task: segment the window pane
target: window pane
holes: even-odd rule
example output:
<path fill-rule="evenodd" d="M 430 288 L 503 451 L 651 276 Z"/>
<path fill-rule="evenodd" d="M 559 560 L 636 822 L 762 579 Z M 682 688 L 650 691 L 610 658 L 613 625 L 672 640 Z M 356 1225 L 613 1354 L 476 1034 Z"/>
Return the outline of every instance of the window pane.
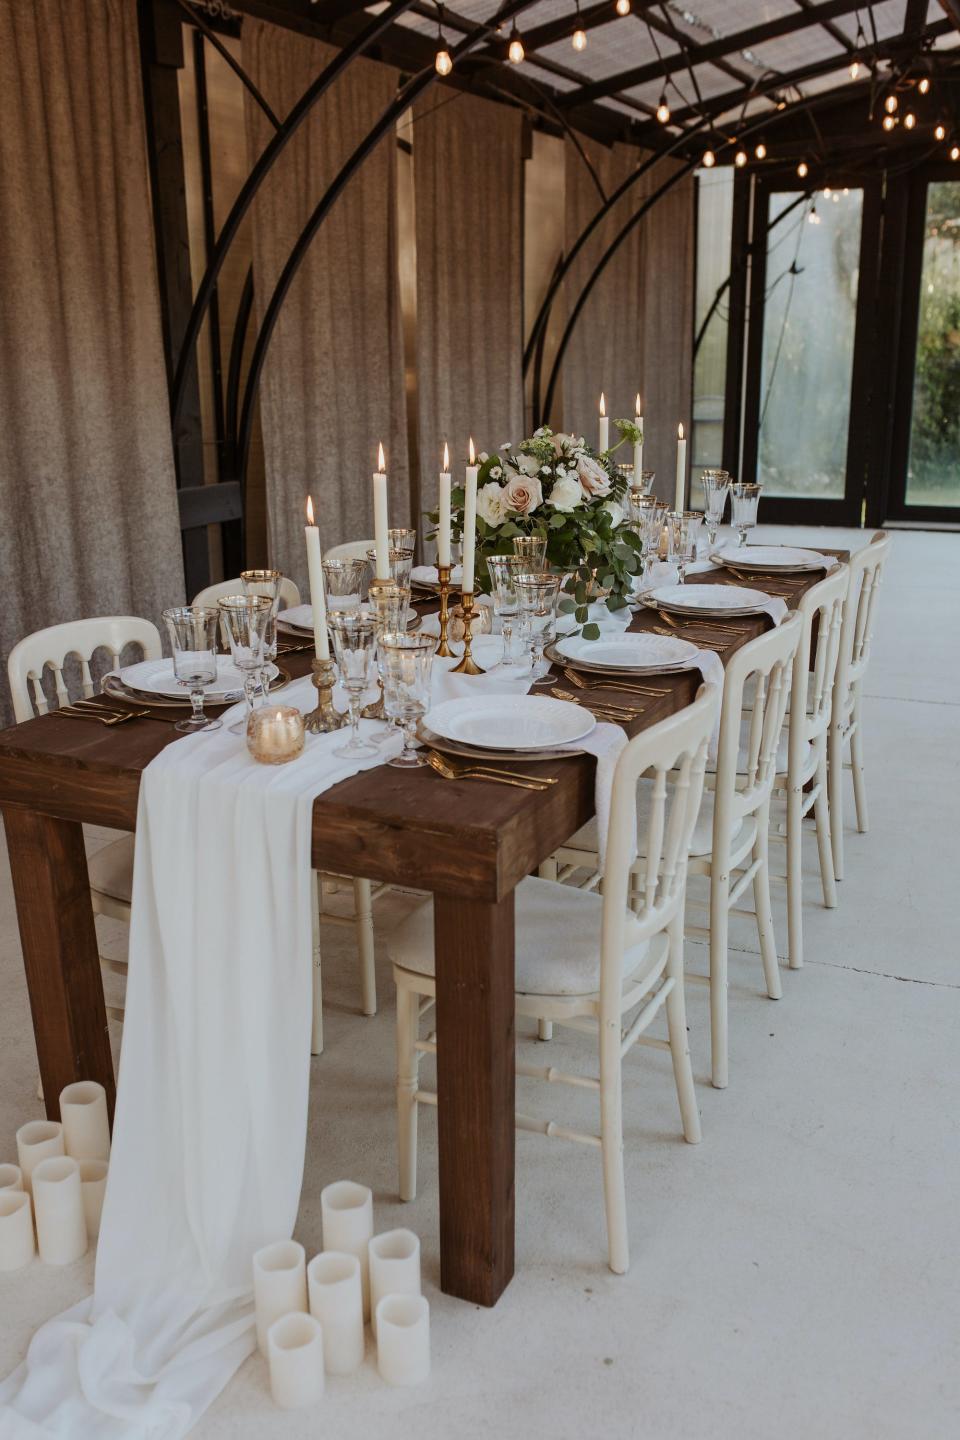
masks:
<path fill-rule="evenodd" d="M 906 496 L 907 504 L 934 506 L 960 506 L 960 182 L 930 183 L 928 190 L 910 446 Z"/>
<path fill-rule="evenodd" d="M 692 505 L 701 506 L 699 476 L 703 468 L 722 466 L 723 428 L 729 293 L 727 285 L 729 275 L 734 172 L 732 166 L 698 171 L 698 200 L 695 323 L 695 335 L 703 334 L 695 357 L 691 483 Z"/>
<path fill-rule="evenodd" d="M 785 215 L 801 192 L 776 193 L 771 197 L 763 326 L 762 373 L 757 477 L 770 495 L 804 498 L 842 499 L 844 494 L 858 282 L 862 205 L 862 190 L 817 193 L 814 208 L 802 203 Z"/>

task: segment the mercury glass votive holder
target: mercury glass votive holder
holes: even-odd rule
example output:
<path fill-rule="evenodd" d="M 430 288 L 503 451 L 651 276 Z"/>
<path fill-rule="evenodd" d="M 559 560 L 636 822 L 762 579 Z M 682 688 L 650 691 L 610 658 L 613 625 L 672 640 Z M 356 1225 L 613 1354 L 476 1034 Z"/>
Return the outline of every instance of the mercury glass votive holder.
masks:
<path fill-rule="evenodd" d="M 285 706 L 268 706 L 253 710 L 249 717 L 246 732 L 247 746 L 253 759 L 262 764 L 277 765 L 287 763 L 297 758 L 303 752 L 305 728 L 303 716 L 299 710 Z"/>

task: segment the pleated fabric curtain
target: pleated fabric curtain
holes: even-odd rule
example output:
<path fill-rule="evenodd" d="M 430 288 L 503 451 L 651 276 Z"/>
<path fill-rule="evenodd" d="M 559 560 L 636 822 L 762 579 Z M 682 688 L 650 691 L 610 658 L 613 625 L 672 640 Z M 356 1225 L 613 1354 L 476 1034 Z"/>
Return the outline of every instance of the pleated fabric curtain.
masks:
<path fill-rule="evenodd" d="M 4 578 L 4 602 L 0 612 L 0 647 L 5 655 L 22 636 L 51 624 L 99 614 L 134 613 L 157 621 L 162 607 L 182 602 L 184 585 L 146 155 L 135 0 L 0 0 L 0 474 L 0 570 Z M 4 674 L 3 708 L 10 719 Z"/>
<path fill-rule="evenodd" d="M 397 246 L 396 144 L 393 135 L 385 137 L 349 183 L 313 241 L 283 305 L 268 353 L 259 391 L 266 473 L 268 538 L 270 561 L 307 590 L 303 531 L 305 499 L 312 492 L 323 549 L 347 540 L 373 537 L 372 486 L 378 440 L 385 445 L 390 486 L 391 524 L 408 525 L 411 516 Z M 328 185 L 395 96 L 398 77 L 396 70 L 361 58 L 353 62 L 318 103 L 258 193 L 253 208 L 253 270 L 258 322 L 296 240 Z M 245 16 L 242 33 L 244 67 L 279 116 L 284 117 L 337 52 L 330 45 Z M 250 165 L 255 163 L 274 131 L 249 96 L 246 113 Z"/>
<path fill-rule="evenodd" d="M 452 96 L 440 86 L 415 107 L 413 132 L 417 273 L 417 373 L 422 510 L 434 509 L 443 443 L 448 442 L 455 481 L 462 476 L 470 434 L 481 451 L 523 438 L 522 330 L 523 316 L 523 174 L 521 113 L 506 106 L 462 94 Z"/>
<path fill-rule="evenodd" d="M 691 176 L 681 179 L 657 201 L 623 242 L 596 283 L 578 319 L 564 359 L 561 380 L 563 426 L 596 443 L 599 394 L 604 391 L 609 417 L 633 418 L 637 391 L 641 395 L 645 425 L 644 467 L 657 471 L 656 494 L 673 499 L 678 422 L 690 434 L 692 388 L 694 289 L 694 184 Z M 625 144 L 607 148 L 580 136 L 591 169 L 568 137 L 565 146 L 565 238 L 569 248 L 602 204 L 597 179 L 606 197 L 649 155 Z M 653 166 L 620 199 L 590 237 L 571 268 L 562 290 L 562 304 L 568 315 L 601 256 L 629 218 L 681 165 L 667 158 Z M 611 444 L 617 439 L 611 423 Z M 631 458 L 625 445 L 622 457 Z"/>

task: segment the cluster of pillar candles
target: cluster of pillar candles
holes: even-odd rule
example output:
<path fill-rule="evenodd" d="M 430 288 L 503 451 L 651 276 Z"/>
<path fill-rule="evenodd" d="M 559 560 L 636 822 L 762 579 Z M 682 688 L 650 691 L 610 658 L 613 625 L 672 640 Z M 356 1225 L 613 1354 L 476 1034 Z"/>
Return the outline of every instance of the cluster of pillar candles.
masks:
<path fill-rule="evenodd" d="M 344 1376 L 355 1372 L 363 1362 L 365 1350 L 364 1326 L 371 1318 L 380 1374 L 390 1385 L 409 1386 L 425 1382 L 430 1372 L 429 1304 L 421 1293 L 419 1238 L 409 1230 L 398 1229 L 374 1235 L 372 1192 L 365 1186 L 344 1180 L 327 1186 L 321 1193 L 323 1251 L 307 1263 L 303 1245 L 288 1239 L 262 1248 L 252 1257 L 257 1343 L 268 1363 L 273 1401 L 283 1409 L 300 1408 L 317 1402 L 323 1394 L 326 1375 Z"/>
<path fill-rule="evenodd" d="M 308 497 L 305 532 L 316 658 L 329 661 L 329 643 L 326 624 L 326 607 L 319 530 L 315 523 L 312 498 Z M 479 470 L 472 436 L 465 473 L 462 539 L 461 593 L 472 595 L 474 591 L 477 483 Z M 390 579 L 389 557 L 387 477 L 384 450 L 381 442 L 378 447 L 378 468 L 372 477 L 374 506 L 375 574 L 377 581 Z M 451 562 L 451 496 L 452 484 L 448 446 L 444 443 L 442 470 L 439 476 L 437 547 L 437 567 L 449 567 Z M 678 427 L 675 500 L 675 512 L 683 513 L 686 497 L 686 442 L 682 422 Z M 638 484 L 643 468 L 643 418 L 640 393 L 636 397 L 635 423 L 640 434 L 633 447 L 633 470 Z M 609 449 L 609 418 L 606 414 L 605 395 L 600 392 L 598 450 L 602 453 Z"/>
<path fill-rule="evenodd" d="M 41 1261 L 56 1265 L 69 1264 L 82 1256 L 98 1236 L 110 1153 L 110 1137 L 105 1089 L 99 1083 L 83 1081 L 66 1086 L 60 1096 L 61 1122 L 35 1121 L 22 1125 L 16 1134 L 18 1164 L 0 1164 L 0 1272 L 18 1269 L 30 1261 L 38 1248 Z"/>

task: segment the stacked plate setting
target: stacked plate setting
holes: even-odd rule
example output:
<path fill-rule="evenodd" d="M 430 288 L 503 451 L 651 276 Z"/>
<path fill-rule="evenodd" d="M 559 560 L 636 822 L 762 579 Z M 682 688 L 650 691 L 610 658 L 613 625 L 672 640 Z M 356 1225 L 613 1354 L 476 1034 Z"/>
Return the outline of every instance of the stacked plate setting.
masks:
<path fill-rule="evenodd" d="M 573 703 L 548 697 L 524 695 L 493 695 L 485 699 L 474 698 L 450 700 L 434 707 L 425 716 L 421 726 L 421 737 L 425 743 L 460 754 L 519 759 L 553 758 L 557 755 L 577 753 L 566 748 L 592 731 L 598 722 L 590 711 Z"/>
<path fill-rule="evenodd" d="M 670 586 L 656 589 L 641 596 L 642 603 L 649 608 L 684 614 L 746 616 L 759 613 L 771 602 L 770 594 L 737 585 L 711 584 Z"/>
<path fill-rule="evenodd" d="M 303 604 L 291 609 L 280 611 L 277 617 L 278 623 L 287 630 L 299 637 L 313 638 L 312 605 Z M 341 605 L 339 609 L 332 606 L 328 607 L 328 619 L 333 619 L 336 615 L 357 612 L 362 615 L 372 615 L 372 607 L 368 601 L 360 602 L 358 597 L 353 597 L 357 603 L 350 605 Z M 418 612 L 410 605 L 406 612 L 407 629 L 415 628 L 421 619 Z M 342 603 L 343 597 L 339 597 Z"/>
<path fill-rule="evenodd" d="M 698 653 L 698 647 L 686 640 L 643 632 L 624 632 L 618 635 L 602 636 L 596 640 L 587 640 L 580 636 L 570 636 L 557 641 L 550 649 L 553 658 L 574 668 L 606 674 L 653 674 L 681 670 L 691 667 Z"/>
<path fill-rule="evenodd" d="M 711 562 L 718 566 L 730 565 L 745 571 L 752 570 L 783 574 L 807 572 L 832 568 L 833 560 L 814 551 L 786 546 L 754 546 L 739 547 L 725 546 L 710 556 Z"/>
<path fill-rule="evenodd" d="M 104 678 L 103 691 L 123 699 L 162 705 L 174 701 L 187 705 L 191 702 L 186 688 L 175 677 L 171 658 L 140 662 L 109 674 Z M 217 655 L 217 681 L 204 688 L 205 702 L 215 704 L 222 704 L 243 699 L 244 675 L 227 655 Z M 268 688 L 282 673 L 275 664 L 267 664 L 264 672 Z"/>

